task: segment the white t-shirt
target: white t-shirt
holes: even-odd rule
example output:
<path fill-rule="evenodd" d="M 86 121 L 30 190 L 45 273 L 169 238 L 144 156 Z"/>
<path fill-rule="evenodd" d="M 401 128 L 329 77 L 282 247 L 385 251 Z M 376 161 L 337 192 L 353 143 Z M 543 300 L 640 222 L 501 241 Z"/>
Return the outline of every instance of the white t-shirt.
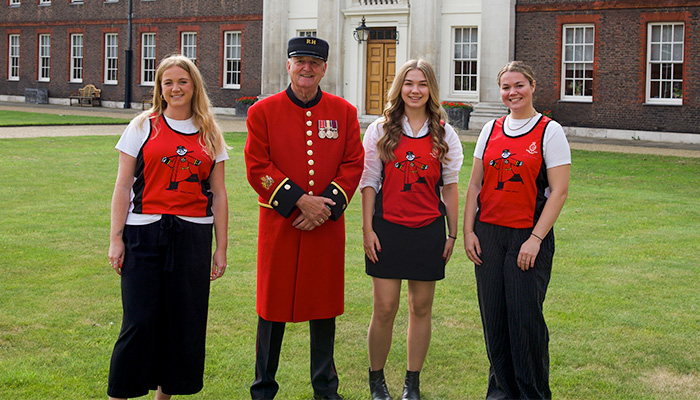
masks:
<path fill-rule="evenodd" d="M 147 118 L 140 124 L 136 124 L 136 119 L 132 120 L 123 133 L 115 147 L 118 150 L 132 157 L 137 158 L 140 151 L 149 134 L 151 120 Z M 133 213 L 133 201 L 135 194 L 132 187 L 131 193 L 129 210 L 126 222 L 127 225 L 145 225 L 161 220 L 162 214 L 143 214 Z M 193 117 L 186 120 L 175 120 L 162 115 L 172 129 L 178 132 L 189 134 L 197 133 L 198 129 L 194 124 Z M 213 223 L 213 216 L 199 217 L 177 216 L 180 218 L 190 222 L 202 224 L 208 224 Z M 230 158 L 224 148 L 216 159 L 217 163 L 225 161 Z"/>
<path fill-rule="evenodd" d="M 545 164 L 547 169 L 563 165 L 571 164 L 571 157 L 570 148 L 565 134 L 560 124 L 555 121 L 551 121 L 547 126 L 544 132 L 542 151 Z M 539 112 L 536 116 L 526 123 L 527 119 L 511 119 L 509 115 L 503 125 L 504 132 L 509 136 L 514 137 L 522 136 L 530 131 L 540 119 L 541 115 Z M 483 159 L 486 143 L 492 129 L 495 119 L 484 125 L 478 138 L 474 152 L 474 158 Z M 508 127 L 509 123 L 513 126 L 519 127 L 519 129 L 512 130 Z"/>
<path fill-rule="evenodd" d="M 384 134 L 383 126 L 385 121 L 382 116 L 371 124 L 367 129 L 364 136 L 363 143 L 365 153 L 364 162 L 364 168 L 359 186 L 361 191 L 364 187 L 370 186 L 374 188 L 378 193 L 381 185 L 381 176 L 383 164 L 376 146 L 377 142 Z M 461 168 L 463 160 L 463 152 L 461 142 L 458 135 L 453 128 L 449 124 L 445 124 L 445 140 L 449 147 L 447 155 L 448 161 L 442 163 L 442 173 L 443 185 L 458 183 L 459 179 L 459 172 Z M 413 132 L 406 116 L 404 116 L 403 125 L 403 133 L 411 137 L 420 138 L 429 134 L 428 123 L 427 119 L 417 134 Z"/>

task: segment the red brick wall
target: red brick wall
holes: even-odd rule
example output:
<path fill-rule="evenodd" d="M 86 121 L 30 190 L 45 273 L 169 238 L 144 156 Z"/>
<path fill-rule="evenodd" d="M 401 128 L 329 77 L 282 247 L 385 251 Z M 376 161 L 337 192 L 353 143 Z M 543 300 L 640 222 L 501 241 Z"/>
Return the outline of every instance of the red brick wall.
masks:
<path fill-rule="evenodd" d="M 584 0 L 573 1 L 551 0 L 518 0 L 516 30 L 516 58 L 532 65 L 536 72 L 537 86 L 534 105 L 538 110 L 551 109 L 556 120 L 566 126 L 596 127 L 600 128 L 700 133 L 700 87 L 693 77 L 700 75 L 700 0 L 618 0 L 606 1 Z M 683 106 L 657 105 L 645 104 L 646 76 L 647 26 L 648 22 L 681 22 L 685 23 Z M 573 23 L 592 23 L 595 29 L 593 102 L 589 103 L 561 101 L 562 25 Z"/>
<path fill-rule="evenodd" d="M 125 0 L 115 3 L 87 0 L 82 4 L 70 4 L 70 0 L 53 0 L 51 6 L 39 6 L 36 0 L 23 0 L 20 7 L 8 7 L 6 2 L 0 12 L 0 69 L 5 75 L 0 78 L 0 95 L 24 95 L 24 88 L 48 88 L 50 97 L 65 98 L 82 86 L 91 83 L 102 89 L 103 100 L 124 102 L 125 80 L 125 52 L 128 46 L 127 9 L 129 3 Z M 198 32 L 197 48 L 198 65 L 204 77 L 213 105 L 217 107 L 234 107 L 234 98 L 258 95 L 261 87 L 260 76 L 262 57 L 262 1 L 233 0 L 209 1 L 162 0 L 148 1 L 133 1 L 133 16 L 131 101 L 140 102 L 142 95 L 150 93 L 151 87 L 140 85 L 140 32 L 156 31 L 156 57 L 158 61 L 166 56 L 180 51 L 180 32 L 189 30 Z M 242 31 L 242 72 L 240 89 L 222 89 L 222 53 L 223 39 L 220 27 L 233 24 Z M 119 85 L 104 85 L 104 33 L 119 33 Z M 38 32 L 51 29 L 51 82 L 37 82 Z M 84 60 L 83 83 L 70 83 L 70 33 L 84 33 Z M 20 34 L 20 81 L 7 81 L 8 37 L 9 33 Z"/>

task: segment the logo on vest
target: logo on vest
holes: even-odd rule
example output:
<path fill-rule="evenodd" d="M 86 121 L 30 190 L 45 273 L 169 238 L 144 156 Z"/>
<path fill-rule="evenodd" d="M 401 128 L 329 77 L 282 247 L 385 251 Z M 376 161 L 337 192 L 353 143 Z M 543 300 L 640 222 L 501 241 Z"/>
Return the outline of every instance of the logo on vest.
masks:
<path fill-rule="evenodd" d="M 532 155 L 537 154 L 537 146 L 536 142 L 532 142 L 528 149 L 526 151 L 530 154 Z"/>
<path fill-rule="evenodd" d="M 497 186 L 494 190 L 504 190 L 506 182 L 519 182 L 524 185 L 524 182 L 522 178 L 515 168 L 523 165 L 523 161 L 513 158 L 514 154 L 511 153 L 509 149 L 504 149 L 501 154 L 501 158 L 489 160 L 489 165 L 497 170 Z"/>
<path fill-rule="evenodd" d="M 166 190 L 176 190 L 180 189 L 180 183 L 189 182 L 199 183 L 198 168 L 194 168 L 201 164 L 202 161 L 188 154 L 193 152 L 192 151 L 188 151 L 186 147 L 180 145 L 176 147 L 176 155 L 167 156 L 163 156 L 160 163 L 164 164 L 172 170 L 170 177 L 169 185 Z"/>
<path fill-rule="evenodd" d="M 422 157 L 416 156 L 411 150 L 406 152 L 405 160 L 394 163 L 394 167 L 404 173 L 404 186 L 401 192 L 410 191 L 413 184 L 420 183 L 427 184 L 425 177 L 421 176 L 420 171 L 428 170 L 428 165 L 417 160 Z"/>

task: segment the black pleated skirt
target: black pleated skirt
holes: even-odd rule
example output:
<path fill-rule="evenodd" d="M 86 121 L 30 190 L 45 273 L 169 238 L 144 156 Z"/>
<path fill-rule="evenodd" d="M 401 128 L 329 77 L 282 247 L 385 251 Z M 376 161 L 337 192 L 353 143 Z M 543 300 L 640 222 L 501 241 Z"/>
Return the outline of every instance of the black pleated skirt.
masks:
<path fill-rule="evenodd" d="M 412 228 L 389 222 L 379 217 L 373 217 L 373 228 L 379 239 L 382 251 L 378 253 L 378 261 L 375 265 L 365 256 L 366 273 L 374 277 L 390 279 L 401 279 L 425 281 L 435 281 L 443 279 L 445 275 L 445 262 L 442 258 L 446 239 L 445 218 L 441 216 L 428 225 L 420 228 Z"/>

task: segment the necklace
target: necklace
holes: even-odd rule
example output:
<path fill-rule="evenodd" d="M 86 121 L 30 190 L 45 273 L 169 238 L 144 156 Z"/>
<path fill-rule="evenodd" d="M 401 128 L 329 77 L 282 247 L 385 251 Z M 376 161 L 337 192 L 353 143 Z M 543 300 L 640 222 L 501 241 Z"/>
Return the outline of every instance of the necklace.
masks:
<path fill-rule="evenodd" d="M 510 122 L 512 119 L 509 114 L 507 120 L 507 124 L 508 128 L 512 131 L 516 131 L 522 128 L 528 124 L 537 114 L 536 112 L 535 114 L 530 117 L 526 122 L 516 128 L 512 128 L 510 124 Z"/>

